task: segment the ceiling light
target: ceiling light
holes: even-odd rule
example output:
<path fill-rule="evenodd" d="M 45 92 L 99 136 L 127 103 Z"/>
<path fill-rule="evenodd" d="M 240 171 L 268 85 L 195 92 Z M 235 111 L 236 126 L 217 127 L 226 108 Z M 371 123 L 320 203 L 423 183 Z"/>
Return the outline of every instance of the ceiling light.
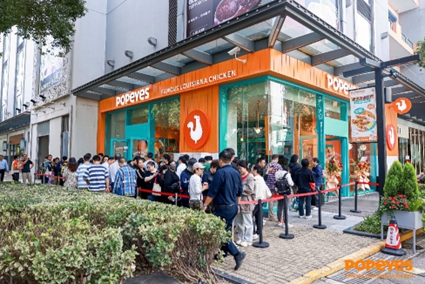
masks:
<path fill-rule="evenodd" d="M 109 66 L 114 67 L 115 63 L 115 61 L 113 60 L 107 60 L 106 62 Z"/>
<path fill-rule="evenodd" d="M 157 44 L 157 39 L 153 37 L 149 37 L 148 39 L 148 43 L 152 45 L 152 46 L 156 46 Z"/>
<path fill-rule="evenodd" d="M 133 52 L 132 51 L 126 50 L 125 52 L 125 56 L 130 57 L 128 58 L 133 58 Z"/>

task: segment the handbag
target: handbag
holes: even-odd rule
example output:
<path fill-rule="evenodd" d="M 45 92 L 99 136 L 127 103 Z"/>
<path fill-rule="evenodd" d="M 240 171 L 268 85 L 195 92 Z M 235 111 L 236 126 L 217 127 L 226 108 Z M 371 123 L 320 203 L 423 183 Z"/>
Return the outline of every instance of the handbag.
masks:
<path fill-rule="evenodd" d="M 199 200 L 193 199 L 194 200 L 189 200 L 189 208 L 196 210 L 202 210 L 203 208 L 203 206 L 202 193 Z"/>
<path fill-rule="evenodd" d="M 310 188 L 312 192 L 315 192 L 315 183 L 313 182 L 309 182 Z"/>
<path fill-rule="evenodd" d="M 203 208 L 203 203 L 202 199 L 198 200 L 189 200 L 189 206 L 191 209 L 198 210 L 202 210 Z"/>
<path fill-rule="evenodd" d="M 161 186 L 157 183 L 157 179 L 156 176 L 154 182 L 153 186 L 152 191 L 157 192 L 161 192 Z M 152 195 L 157 196 L 161 196 L 161 194 L 157 193 L 152 193 Z"/>

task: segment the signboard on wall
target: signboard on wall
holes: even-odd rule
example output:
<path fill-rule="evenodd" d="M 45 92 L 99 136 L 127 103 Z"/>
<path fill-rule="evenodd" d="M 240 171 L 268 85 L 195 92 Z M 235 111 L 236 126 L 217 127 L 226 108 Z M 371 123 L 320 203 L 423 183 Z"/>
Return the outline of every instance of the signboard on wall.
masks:
<path fill-rule="evenodd" d="M 61 50 L 56 47 L 52 47 L 51 40 L 50 38 L 47 42 L 46 46 L 42 47 L 42 51 L 40 69 L 40 94 L 57 85 L 61 83 L 62 81 L 63 58 L 58 56 Z"/>
<path fill-rule="evenodd" d="M 187 37 L 195 35 L 245 13 L 246 13 L 255 8 L 260 4 L 261 0 L 187 0 Z"/>
<path fill-rule="evenodd" d="M 376 98 L 375 87 L 370 87 L 372 88 L 367 88 L 350 91 L 350 95 L 351 131 L 351 136 L 350 143 L 362 142 L 364 143 L 377 142 L 376 108 Z"/>

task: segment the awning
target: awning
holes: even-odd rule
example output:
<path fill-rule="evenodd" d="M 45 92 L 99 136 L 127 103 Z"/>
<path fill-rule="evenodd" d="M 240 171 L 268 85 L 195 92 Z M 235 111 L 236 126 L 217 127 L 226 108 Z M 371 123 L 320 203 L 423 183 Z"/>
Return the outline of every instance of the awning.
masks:
<path fill-rule="evenodd" d="M 23 113 L 19 115 L 14 117 L 13 119 L 7 120 L 4 121 L 0 123 L 0 133 L 2 133 L 14 130 L 15 129 L 21 128 L 30 124 L 30 113 Z"/>
<path fill-rule="evenodd" d="M 97 100 L 101 100 L 138 88 L 203 68 L 210 65 L 232 59 L 227 52 L 236 47 L 241 47 L 240 55 L 268 48 L 273 48 L 280 51 L 329 73 L 351 82 L 360 87 L 365 87 L 374 84 L 374 74 L 370 71 L 363 74 L 349 77 L 343 77 L 343 72 L 357 69 L 363 67 L 358 60 L 362 58 L 369 58 L 377 61 L 381 60 L 303 6 L 292 0 L 282 0 L 268 3 L 254 10 L 194 36 L 188 38 L 118 69 L 73 90 L 74 95 Z M 425 89 L 410 80 L 396 70 L 391 70 L 393 76 L 386 76 L 384 86 L 392 89 L 393 99 L 402 96 L 412 98 L 413 107 L 408 116 L 403 116 L 425 125 L 425 115 L 423 108 L 425 101 Z"/>

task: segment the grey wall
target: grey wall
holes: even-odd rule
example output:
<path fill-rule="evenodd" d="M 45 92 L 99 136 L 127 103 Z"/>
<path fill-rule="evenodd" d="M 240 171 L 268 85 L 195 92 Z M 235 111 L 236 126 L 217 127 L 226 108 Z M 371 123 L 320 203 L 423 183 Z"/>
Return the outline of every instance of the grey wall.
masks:
<path fill-rule="evenodd" d="M 381 40 L 381 35 L 386 32 L 388 32 L 389 27 L 388 22 L 388 0 L 374 0 L 374 17 L 375 17 L 373 25 L 374 25 L 374 44 L 375 48 L 372 52 L 376 55 L 381 59 L 385 61 L 390 60 L 389 36 Z"/>
<path fill-rule="evenodd" d="M 128 0 L 118 7 L 116 7 L 124 1 L 121 0 L 108 0 L 108 12 L 106 24 L 106 56 L 105 60 L 115 60 L 115 68 L 105 65 L 105 71 L 108 73 L 156 51 L 168 46 L 168 27 L 169 5 L 168 0 Z M 147 42 L 148 37 L 154 37 L 158 40 L 156 48 Z M 133 59 L 126 57 L 124 53 L 125 50 L 133 51 L 134 55 Z"/>
<path fill-rule="evenodd" d="M 106 26 L 107 1 L 87 0 L 86 7 L 88 10 L 85 16 L 77 20 L 75 28 L 77 29 L 74 38 L 74 44 L 72 52 L 72 60 L 73 64 L 72 73 L 72 82 L 71 90 L 97 78 L 105 74 L 104 63 L 105 62 Z"/>
<path fill-rule="evenodd" d="M 402 28 L 402 32 L 415 44 L 419 40 L 423 40 L 425 36 L 425 1 L 419 1 L 419 8 L 399 14 L 399 23 Z M 416 65 L 410 65 L 406 67 L 402 66 L 400 71 L 409 78 L 421 86 L 425 88 L 425 70 L 424 70 Z"/>

